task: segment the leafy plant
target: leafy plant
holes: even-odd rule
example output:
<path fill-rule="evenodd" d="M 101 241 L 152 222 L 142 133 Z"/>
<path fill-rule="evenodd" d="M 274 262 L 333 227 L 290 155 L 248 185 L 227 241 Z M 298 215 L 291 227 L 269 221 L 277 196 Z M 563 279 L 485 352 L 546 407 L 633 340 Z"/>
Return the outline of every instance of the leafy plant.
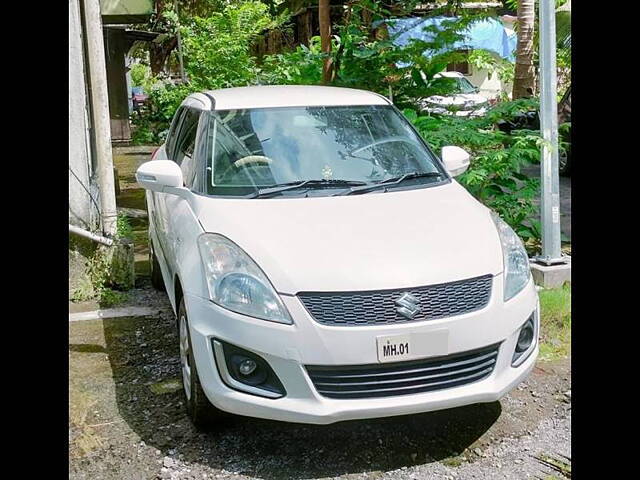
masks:
<path fill-rule="evenodd" d="M 87 263 L 87 275 L 83 280 L 78 288 L 73 291 L 70 296 L 71 301 L 77 302 L 96 299 L 101 307 L 109 307 L 125 301 L 128 296 L 126 292 L 117 291 L 111 288 L 107 285 L 110 274 L 110 267 L 109 258 L 104 249 L 99 247 L 95 251 Z"/>
<path fill-rule="evenodd" d="M 293 51 L 264 56 L 259 74 L 259 82 L 265 84 L 320 84 L 322 77 L 322 60 L 324 56 L 321 51 L 320 46 L 320 36 L 315 36 L 310 39 L 309 46 L 304 45 L 300 45 Z"/>
<path fill-rule="evenodd" d="M 331 57 L 333 68 L 332 85 L 371 90 L 387 96 L 391 89 L 396 105 L 411 105 L 417 97 L 449 93 L 456 83 L 450 79 L 435 77 L 450 63 L 463 60 L 466 55 L 453 49 L 453 45 L 464 37 L 464 32 L 472 23 L 481 19 L 483 15 L 464 15 L 455 19 L 444 19 L 438 27 L 432 25 L 424 28 L 431 32 L 430 40 L 414 40 L 403 46 L 395 45 L 387 33 L 386 27 L 379 23 L 375 35 L 372 24 L 389 18 L 392 14 L 382 3 L 369 0 L 362 0 L 345 4 L 344 23 L 336 26 L 332 40 Z M 270 84 L 320 84 L 322 76 L 322 64 L 327 55 L 320 51 L 320 37 L 313 37 L 308 47 L 302 45 L 291 51 L 265 57 L 260 69 L 260 82 Z M 408 12 L 416 2 L 401 2 Z"/>
<path fill-rule="evenodd" d="M 153 79 L 151 73 L 150 67 L 144 64 L 140 63 L 135 63 L 130 67 L 131 81 L 133 86 L 141 86 L 145 90 L 149 90 L 153 83 Z"/>
<path fill-rule="evenodd" d="M 131 225 L 127 216 L 121 213 L 117 214 L 116 227 L 116 237 L 119 238 L 130 239 L 133 235 L 133 231 Z"/>
<path fill-rule="evenodd" d="M 205 90 L 248 85 L 256 83 L 259 71 L 256 59 L 251 54 L 251 47 L 257 35 L 264 30 L 270 28 L 278 28 L 286 19 L 285 13 L 275 17 L 270 14 L 268 5 L 257 1 L 240 1 L 227 4 L 221 11 L 211 13 L 204 17 L 196 16 L 180 17 L 172 10 L 163 11 L 163 17 L 169 31 L 180 31 L 182 40 L 184 64 L 187 82 L 183 83 L 158 76 L 147 80 L 141 67 L 136 73 L 136 80 L 147 82 L 145 88 L 149 96 L 147 113 L 133 115 L 132 120 L 135 127 L 134 142 L 159 143 L 163 141 L 176 110 L 184 98 L 191 93 Z"/>

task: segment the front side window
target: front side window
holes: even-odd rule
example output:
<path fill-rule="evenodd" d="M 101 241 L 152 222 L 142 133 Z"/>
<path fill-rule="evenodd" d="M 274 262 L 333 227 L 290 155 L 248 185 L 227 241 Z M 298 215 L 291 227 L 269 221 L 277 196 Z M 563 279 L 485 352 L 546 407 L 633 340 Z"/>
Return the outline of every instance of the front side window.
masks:
<path fill-rule="evenodd" d="M 177 138 L 175 148 L 174 160 L 181 168 L 186 186 L 191 186 L 195 173 L 195 165 L 194 152 L 199 119 L 201 112 L 190 108 L 186 108 Z"/>
<path fill-rule="evenodd" d="M 456 78 L 457 84 L 457 86 L 459 93 L 466 94 L 476 93 L 477 92 L 477 88 L 467 79 L 463 77 L 458 77 L 460 78 Z"/>
<path fill-rule="evenodd" d="M 418 174 L 411 184 L 424 184 L 447 178 L 438 161 L 427 148 L 403 116 L 390 106 L 341 106 L 337 107 L 299 107 L 267 108 L 211 112 L 209 141 L 212 145 L 208 166 L 207 193 L 215 195 L 243 196 L 261 187 L 272 187 L 306 181 L 327 182 L 319 189 L 315 187 L 313 195 L 331 194 L 338 188 L 345 188 L 345 184 L 371 185 L 408 174 Z M 288 191 L 287 195 L 301 195 L 302 191 Z"/>

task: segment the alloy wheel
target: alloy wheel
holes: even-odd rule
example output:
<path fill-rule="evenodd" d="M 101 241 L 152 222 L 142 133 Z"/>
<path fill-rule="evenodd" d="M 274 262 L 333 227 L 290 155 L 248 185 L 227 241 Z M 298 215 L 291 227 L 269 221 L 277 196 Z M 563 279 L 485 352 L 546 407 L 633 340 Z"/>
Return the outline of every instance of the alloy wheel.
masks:
<path fill-rule="evenodd" d="M 185 315 L 183 314 L 180 318 L 179 336 L 180 352 L 180 358 L 184 390 L 187 400 L 190 400 L 191 396 L 191 367 L 189 357 L 190 350 L 189 341 L 188 328 Z"/>

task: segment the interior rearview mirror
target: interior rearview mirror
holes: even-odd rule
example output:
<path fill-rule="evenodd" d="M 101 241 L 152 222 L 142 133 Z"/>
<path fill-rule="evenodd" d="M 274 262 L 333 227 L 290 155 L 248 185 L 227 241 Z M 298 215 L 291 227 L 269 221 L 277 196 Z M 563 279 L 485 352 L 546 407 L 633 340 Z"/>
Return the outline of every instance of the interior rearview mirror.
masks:
<path fill-rule="evenodd" d="M 441 153 L 441 157 L 445 167 L 450 174 L 455 177 L 465 172 L 470 164 L 470 154 L 461 148 L 456 146 L 443 146 Z"/>
<path fill-rule="evenodd" d="M 154 160 L 144 163 L 136 170 L 136 181 L 144 188 L 156 192 L 166 192 L 170 189 L 183 187 L 183 177 L 181 168 L 174 162 L 170 160 Z"/>

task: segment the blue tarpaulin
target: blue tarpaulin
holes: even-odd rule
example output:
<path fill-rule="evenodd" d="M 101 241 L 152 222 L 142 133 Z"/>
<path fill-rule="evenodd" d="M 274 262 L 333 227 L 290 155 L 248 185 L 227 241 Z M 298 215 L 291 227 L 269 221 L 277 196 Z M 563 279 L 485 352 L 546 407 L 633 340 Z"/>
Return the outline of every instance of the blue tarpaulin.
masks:
<path fill-rule="evenodd" d="M 515 59 L 515 54 L 517 38 L 515 34 L 510 35 L 499 20 L 491 18 L 472 23 L 463 34 L 465 39 L 454 43 L 448 50 L 471 49 L 482 49 L 490 51 L 513 63 Z M 409 18 L 391 19 L 385 21 L 392 41 L 396 46 L 405 46 L 413 39 L 428 41 L 432 41 L 436 34 L 430 28 L 442 29 L 442 22 L 455 20 L 455 17 L 407 17 Z M 426 56 L 436 53 L 443 53 L 439 52 L 425 52 Z"/>

